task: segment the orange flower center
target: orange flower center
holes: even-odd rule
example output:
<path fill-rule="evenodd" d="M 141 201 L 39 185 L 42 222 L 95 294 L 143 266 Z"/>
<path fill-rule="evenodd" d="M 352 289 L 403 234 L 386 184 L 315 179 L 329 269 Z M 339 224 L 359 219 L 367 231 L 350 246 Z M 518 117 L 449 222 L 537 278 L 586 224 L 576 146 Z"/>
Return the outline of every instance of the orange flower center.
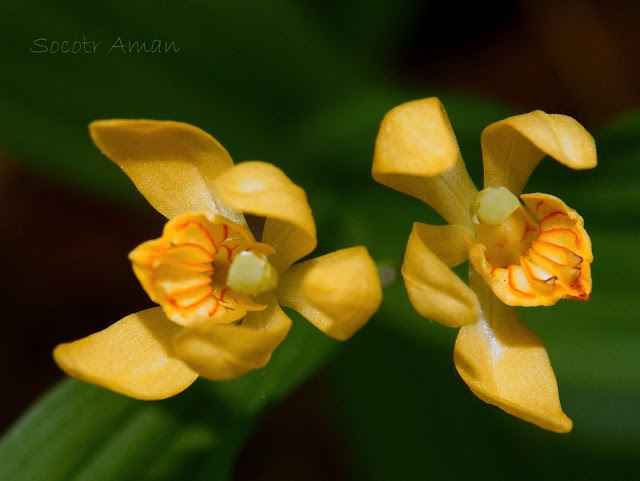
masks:
<path fill-rule="evenodd" d="M 475 235 L 474 241 L 468 240 L 470 262 L 505 304 L 527 306 L 555 304 L 560 298 L 588 299 L 591 292 L 590 264 L 593 259 L 589 237 L 584 229 L 582 218 L 559 199 L 545 194 L 529 194 L 521 196 L 525 205 L 520 204 L 498 224 L 484 223 L 478 215 L 473 216 Z"/>
<path fill-rule="evenodd" d="M 162 307 L 169 319 L 181 325 L 191 325 L 207 321 L 226 323 L 241 319 L 247 311 L 264 309 L 265 306 L 256 302 L 252 296 L 276 286 L 272 282 L 255 285 L 262 281 L 265 273 L 273 275 L 266 257 L 274 252 L 272 247 L 255 241 L 250 231 L 245 227 L 236 224 L 221 216 L 207 212 L 183 213 L 169 221 L 165 227 L 161 238 L 143 243 L 130 253 L 134 271 L 150 298 Z M 254 260 L 253 264 L 247 263 L 247 259 Z M 243 262 L 235 262 L 240 256 Z"/>

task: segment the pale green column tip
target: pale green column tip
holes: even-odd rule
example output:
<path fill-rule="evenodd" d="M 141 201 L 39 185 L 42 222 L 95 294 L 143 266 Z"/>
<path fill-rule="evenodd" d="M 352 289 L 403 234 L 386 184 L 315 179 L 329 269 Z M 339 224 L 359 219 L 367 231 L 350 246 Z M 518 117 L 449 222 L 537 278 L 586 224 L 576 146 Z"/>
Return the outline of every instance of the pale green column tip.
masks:
<path fill-rule="evenodd" d="M 229 269 L 227 277 L 227 285 L 234 291 L 245 294 L 254 295 L 272 291 L 277 287 L 278 281 L 278 274 L 274 267 L 269 263 L 266 255 L 249 251 L 242 251 L 233 260 Z"/>
<path fill-rule="evenodd" d="M 521 206 L 519 199 L 506 188 L 502 187 L 491 187 L 483 190 L 477 194 L 472 205 L 472 217 L 477 217 L 478 221 L 486 224 L 495 225 L 500 225 L 516 210 Z"/>

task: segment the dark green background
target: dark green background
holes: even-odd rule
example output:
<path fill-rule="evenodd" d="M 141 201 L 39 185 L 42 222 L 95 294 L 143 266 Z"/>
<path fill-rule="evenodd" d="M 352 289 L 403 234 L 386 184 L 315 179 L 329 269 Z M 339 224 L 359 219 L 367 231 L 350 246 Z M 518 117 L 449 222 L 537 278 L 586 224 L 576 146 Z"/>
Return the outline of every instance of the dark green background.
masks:
<path fill-rule="evenodd" d="M 31 0 L 3 5 L 0 23 L 0 143 L 3 189 L 2 297 L 9 334 L 3 335 L 0 372 L 7 413 L 16 412 L 49 386 L 57 372 L 47 354 L 56 343 L 86 335 L 148 303 L 128 272 L 104 288 L 97 279 L 95 293 L 81 280 L 112 271 L 100 254 L 120 248 L 82 240 L 82 232 L 94 232 L 97 238 L 126 238 L 128 249 L 160 232 L 162 222 L 118 169 L 98 153 L 87 135 L 87 123 L 100 118 L 148 118 L 182 120 L 204 128 L 224 144 L 236 161 L 261 159 L 275 164 L 306 189 L 319 229 L 319 253 L 364 243 L 376 261 L 399 267 L 412 221 L 438 222 L 437 216 L 421 203 L 372 182 L 370 173 L 373 143 L 381 117 L 390 107 L 415 98 L 439 96 L 445 103 L 465 159 L 476 181 L 480 180 L 479 136 L 484 125 L 537 106 L 585 118 L 597 141 L 600 165 L 591 172 L 573 172 L 546 159 L 525 190 L 556 194 L 583 216 L 594 246 L 594 296 L 586 303 L 562 301 L 554 307 L 522 309 L 523 319 L 544 340 L 558 378 L 563 407 L 576 426 L 568 436 L 544 432 L 477 400 L 455 373 L 451 356 L 456 332 L 419 317 L 409 304 L 401 281 L 386 289 L 383 307 L 364 329 L 345 345 L 328 339 L 296 315 L 294 329 L 266 369 L 225 384 L 200 382 L 170 401 L 139 403 L 75 381 L 65 381 L 25 416 L 0 443 L 0 479 L 35 480 L 306 479 L 416 480 L 427 479 L 622 479 L 636 473 L 640 446 L 640 329 L 637 300 L 638 272 L 640 119 L 634 94 L 607 109 L 574 93 L 596 81 L 581 76 L 580 58 L 553 60 L 548 90 L 526 83 L 506 44 L 487 57 L 482 51 L 498 35 L 520 39 L 513 30 L 531 16 L 544 24 L 544 7 L 532 12 L 531 2 L 500 2 L 484 9 L 474 4 L 402 0 L 370 2 L 163 1 L 53 2 Z M 95 54 L 31 53 L 37 39 L 102 41 Z M 159 54 L 107 51 L 119 36 L 124 41 L 174 41 L 180 52 Z M 575 41 L 571 25 L 588 24 L 599 2 L 568 2 L 576 11 L 566 33 Z M 596 70 L 601 98 L 614 98 L 621 79 Z M 635 38 L 610 46 L 622 59 Z M 487 68 L 495 72 L 494 90 L 482 83 Z M 261 411 L 270 406 L 256 434 L 249 435 Z M 65 279 L 64 288 L 49 296 L 57 278 Z M 477 60 L 503 55 L 504 65 Z M 592 51 L 594 66 L 609 50 Z M 65 216 L 82 219 L 67 230 Z M 515 95 L 509 87 L 515 81 L 523 86 Z M 29 185 L 46 193 L 34 197 Z M 293 391 L 281 408 L 275 404 Z"/>

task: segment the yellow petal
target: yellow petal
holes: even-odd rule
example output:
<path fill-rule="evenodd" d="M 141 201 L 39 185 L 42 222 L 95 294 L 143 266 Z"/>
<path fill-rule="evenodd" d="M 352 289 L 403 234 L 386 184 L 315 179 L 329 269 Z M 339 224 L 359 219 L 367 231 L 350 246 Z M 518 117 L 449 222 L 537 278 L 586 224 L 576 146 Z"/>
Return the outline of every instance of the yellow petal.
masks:
<path fill-rule="evenodd" d="M 57 345 L 54 351 L 54 360 L 69 375 L 90 383 L 96 384 L 137 399 L 150 400 L 163 399 L 180 393 L 196 380 L 197 374 L 179 359 L 174 356 L 169 347 L 171 340 L 182 328 L 168 320 L 160 308 L 152 308 L 126 317 L 106 329 L 74 342 Z"/>
<path fill-rule="evenodd" d="M 468 257 L 468 252 L 463 233 L 465 228 L 457 225 L 430 225 L 415 222 L 414 227 L 415 231 L 425 245 L 442 261 L 449 267 L 455 267 L 466 261 Z"/>
<path fill-rule="evenodd" d="M 394 108 L 384 117 L 376 140 L 372 173 L 373 177 L 377 182 L 422 200 L 431 206 L 450 223 L 463 225 L 469 223 L 469 207 L 477 191 L 469 177 L 461 157 L 457 142 L 447 115 L 441 102 L 436 98 L 427 98 L 406 103 Z"/>
<path fill-rule="evenodd" d="M 572 430 L 572 422 L 564 413 L 560 405 L 556 380 L 545 349 L 539 338 L 522 323 L 515 308 L 505 305 L 496 298 L 477 274 L 472 274 L 471 284 L 478 294 L 482 308 L 480 319 L 476 324 L 462 327 L 456 342 L 454 356 L 457 371 L 468 386 L 483 401 L 497 406 L 515 416 L 549 430 L 562 433 Z"/>
<path fill-rule="evenodd" d="M 295 265 L 282 274 L 276 294 L 280 303 L 297 311 L 326 334 L 340 340 L 347 339 L 363 326 L 377 310 L 382 300 L 382 289 L 375 264 L 364 247 L 360 246 L 341 250 Z"/>
<path fill-rule="evenodd" d="M 531 174 L 542 158 L 546 155 L 573 169 L 587 169 L 595 167 L 597 162 L 595 143 L 591 135 L 573 118 L 558 114 L 549 114 L 539 111 L 508 118 L 490 125 L 483 130 L 481 138 L 483 157 L 485 187 L 505 186 L 516 195 L 520 194 Z"/>
<path fill-rule="evenodd" d="M 196 371 L 202 376 L 213 381 L 222 381 L 236 378 L 252 370 L 264 367 L 269 361 L 273 352 L 286 336 L 291 326 L 291 321 L 278 305 L 274 295 L 262 295 L 268 305 L 265 310 L 249 313 L 240 324 L 213 324 L 184 329 L 174 340 L 173 345 L 175 352 Z"/>
<path fill-rule="evenodd" d="M 233 162 L 228 153 L 218 141 L 197 127 L 182 122 L 145 120 L 113 120 L 92 121 L 89 128 L 91 136 L 97 147 L 108 157 L 122 168 L 150 204 L 169 219 L 185 211 L 200 210 L 210 210 L 241 224 L 245 223 L 242 214 L 224 205 L 219 199 L 213 186 L 213 181 L 219 174 L 233 166 Z"/>
<path fill-rule="evenodd" d="M 240 163 L 219 176 L 215 183 L 218 194 L 224 203 L 238 210 L 267 218 L 265 223 L 262 242 L 274 246 L 276 253 L 268 259 L 279 272 L 286 270 L 292 263 L 311 252 L 316 246 L 316 229 L 312 214 L 304 190 L 295 184 L 278 168 L 265 162 L 252 161 Z"/>
<path fill-rule="evenodd" d="M 429 245 L 443 249 L 442 241 L 435 241 L 430 235 L 436 233 L 439 229 L 434 226 L 428 226 L 415 222 L 409 239 L 402 268 L 402 273 L 410 301 L 418 313 L 425 317 L 436 321 L 450 327 L 457 327 L 474 323 L 478 319 L 479 305 L 475 293 L 430 249 Z M 460 254 L 453 254 L 449 253 L 445 260 L 456 262 L 461 259 Z M 453 235 L 455 246 L 454 251 L 459 251 L 459 240 Z M 441 231 L 447 235 L 452 234 L 455 230 L 445 229 Z"/>

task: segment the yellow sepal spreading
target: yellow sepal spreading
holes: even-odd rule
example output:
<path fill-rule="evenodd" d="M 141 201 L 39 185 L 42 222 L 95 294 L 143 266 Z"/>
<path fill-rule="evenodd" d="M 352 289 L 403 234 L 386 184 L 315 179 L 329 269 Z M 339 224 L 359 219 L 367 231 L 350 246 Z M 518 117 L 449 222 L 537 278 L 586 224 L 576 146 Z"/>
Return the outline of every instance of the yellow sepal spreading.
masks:
<path fill-rule="evenodd" d="M 241 212 L 230 208 L 222 203 L 215 192 L 214 181 L 220 174 L 233 166 L 233 161 L 224 147 L 214 138 L 199 128 L 185 123 L 170 121 L 114 119 L 94 121 L 90 124 L 89 129 L 92 139 L 101 152 L 123 169 L 149 203 L 168 219 L 187 211 L 210 210 L 240 224 L 245 223 Z"/>
<path fill-rule="evenodd" d="M 450 123 L 440 102 L 431 98 L 405 103 L 391 110 L 382 121 L 376 142 L 372 172 L 374 180 L 422 200 L 435 209 L 451 225 L 433 226 L 415 223 L 409 239 L 401 272 L 411 303 L 420 314 L 448 326 L 461 328 L 455 350 L 455 362 L 460 375 L 478 397 L 514 415 L 552 431 L 569 432 L 572 424 L 560 407 L 556 381 L 545 350 L 538 338 L 522 324 L 513 306 L 551 305 L 564 298 L 587 300 L 591 292 L 591 245 L 581 217 L 557 198 L 543 194 L 521 195 L 522 205 L 517 197 L 536 166 L 546 154 L 573 169 L 587 169 L 597 165 L 594 140 L 579 123 L 569 117 L 537 111 L 496 122 L 483 131 L 481 140 L 484 166 L 484 190 L 478 193 L 461 159 Z M 469 258 L 471 286 L 466 285 L 451 269 Z"/>
<path fill-rule="evenodd" d="M 340 340 L 347 339 L 360 329 L 377 310 L 382 300 L 382 290 L 375 264 L 363 246 L 340 250 L 296 265 L 281 276 L 279 286 L 276 292 L 281 304 L 296 310 L 326 334 Z"/>
<path fill-rule="evenodd" d="M 457 141 L 443 105 L 438 98 L 430 98 L 405 103 L 390 110 L 384 117 L 376 140 L 373 169 L 379 175 L 397 173 L 398 162 L 402 162 L 402 173 L 419 177 L 434 177 L 450 169 L 461 159 Z"/>
<path fill-rule="evenodd" d="M 74 342 L 57 345 L 54 351 L 54 360 L 68 374 L 84 381 L 99 385 L 138 399 L 162 399 L 178 394 L 194 382 L 198 376 L 187 364 L 174 354 L 171 345 L 173 337 L 183 328 L 167 319 L 161 308 L 157 307 L 129 315 L 106 329 Z"/>
<path fill-rule="evenodd" d="M 103 331 L 74 342 L 58 345 L 53 358 L 67 374 L 138 399 L 163 399 L 183 391 L 199 376 L 216 381 L 229 380 L 265 366 L 290 329 L 291 321 L 278 304 L 290 305 L 302 312 L 319 328 L 337 339 L 347 339 L 366 323 L 381 303 L 381 288 L 375 265 L 364 247 L 347 249 L 288 268 L 316 247 L 316 227 L 304 191 L 275 166 L 262 162 L 247 162 L 234 166 L 229 154 L 213 137 L 196 127 L 179 122 L 144 120 L 103 120 L 90 124 L 91 137 L 102 152 L 120 166 L 154 207 L 169 219 L 160 238 L 142 243 L 129 254 L 136 275 L 150 298 L 160 306 L 128 316 Z M 242 211 L 266 218 L 261 242 L 256 241 L 247 226 Z"/>
<path fill-rule="evenodd" d="M 517 196 L 521 193 L 531 174 L 541 160 L 548 156 L 573 169 L 590 169 L 596 166 L 596 151 L 594 139 L 577 121 L 570 117 L 558 114 L 548 114 L 539 110 L 525 114 L 514 116 L 492 124 L 483 130 L 481 137 L 484 171 L 484 187 L 504 186 Z"/>
<path fill-rule="evenodd" d="M 422 224 L 415 223 L 408 242 L 402 268 L 402 273 L 410 300 L 416 311 L 423 316 L 437 321 L 450 327 L 457 327 L 476 322 L 479 308 L 476 295 L 428 246 L 435 227 Z M 449 232 L 455 237 L 462 238 L 460 232 Z M 445 226 L 437 226 L 445 229 Z"/>
<path fill-rule="evenodd" d="M 470 280 L 471 285 L 477 293 L 481 304 L 481 310 L 477 323 L 462 327 L 459 331 L 454 350 L 454 359 L 457 371 L 473 392 L 484 401 L 497 406 L 509 413 L 549 430 L 562 433 L 569 432 L 573 424 L 560 407 L 557 384 L 547 353 L 540 339 L 522 323 L 515 309 L 500 302 L 477 275 L 472 273 Z"/>
<path fill-rule="evenodd" d="M 384 117 L 376 140 L 372 170 L 372 177 L 382 184 L 417 198 L 432 206 L 442 217 L 452 224 L 464 224 L 468 222 L 467 209 L 477 191 L 468 175 L 460 154 L 457 142 L 447 115 L 441 102 L 436 98 L 429 98 L 405 103 L 393 109 Z"/>
<path fill-rule="evenodd" d="M 281 310 L 274 296 L 268 296 L 266 300 L 268 307 L 263 311 L 249 313 L 240 324 L 231 324 L 217 325 L 211 324 L 185 329 L 174 338 L 172 346 L 178 356 L 202 376 L 213 381 L 223 381 L 233 379 L 250 371 L 264 367 L 269 361 L 274 350 L 286 336 L 291 326 L 291 319 Z"/>

